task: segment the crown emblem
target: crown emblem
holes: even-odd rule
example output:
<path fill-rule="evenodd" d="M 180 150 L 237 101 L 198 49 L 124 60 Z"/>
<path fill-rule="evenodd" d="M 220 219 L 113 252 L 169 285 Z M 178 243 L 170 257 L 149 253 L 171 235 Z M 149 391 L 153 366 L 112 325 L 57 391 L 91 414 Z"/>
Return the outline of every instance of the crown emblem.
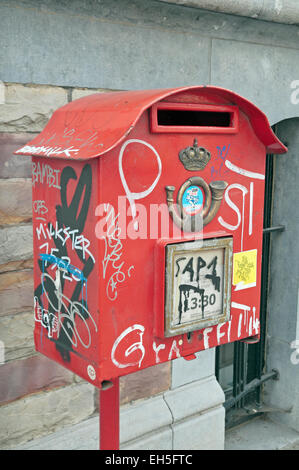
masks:
<path fill-rule="evenodd" d="M 211 155 L 209 151 L 202 147 L 198 147 L 198 143 L 196 137 L 194 140 L 193 146 L 190 146 L 184 149 L 179 152 L 179 159 L 183 164 L 185 168 L 190 171 L 194 171 L 203 170 L 209 162 Z"/>

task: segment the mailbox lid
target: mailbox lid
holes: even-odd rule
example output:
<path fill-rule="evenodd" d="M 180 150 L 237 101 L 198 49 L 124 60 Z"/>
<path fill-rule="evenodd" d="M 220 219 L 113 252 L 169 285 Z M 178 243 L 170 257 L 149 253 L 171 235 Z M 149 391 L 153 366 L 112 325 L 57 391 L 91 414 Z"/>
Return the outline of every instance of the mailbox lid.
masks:
<path fill-rule="evenodd" d="M 268 153 L 285 153 L 287 149 L 274 134 L 264 113 L 249 101 L 235 93 L 219 87 L 206 86 L 185 87 L 166 89 L 127 91 L 100 93 L 93 94 L 73 101 L 56 110 L 43 131 L 31 141 L 15 152 L 15 154 L 76 160 L 84 160 L 99 157 L 115 147 L 130 134 L 142 113 L 156 103 L 178 94 L 182 94 L 182 102 L 188 102 L 189 92 L 196 96 L 207 98 L 216 96 L 226 104 L 229 103 L 235 105 L 248 116 L 256 135 L 265 146 Z"/>

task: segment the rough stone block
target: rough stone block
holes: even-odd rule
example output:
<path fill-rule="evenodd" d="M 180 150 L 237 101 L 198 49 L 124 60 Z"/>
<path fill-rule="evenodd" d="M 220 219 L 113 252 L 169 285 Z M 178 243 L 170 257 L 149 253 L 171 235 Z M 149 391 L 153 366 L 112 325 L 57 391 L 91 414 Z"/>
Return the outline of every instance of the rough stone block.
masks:
<path fill-rule="evenodd" d="M 33 312 L 26 313 L 21 313 L 16 315 L 0 316 L 0 339 L 4 345 L 4 359 L 5 363 L 31 356 L 35 353 L 33 333 L 34 325 L 34 319 Z M 0 372 L 1 374 L 1 367 Z"/>
<path fill-rule="evenodd" d="M 15 155 L 12 153 L 19 148 L 23 147 L 26 143 L 32 140 L 37 134 L 23 133 L 19 134 L 11 133 L 0 133 L 0 178 L 31 178 L 31 157 L 27 156 Z"/>
<path fill-rule="evenodd" d="M 16 224 L 22 222 L 29 222 L 32 217 L 32 186 L 31 179 L 17 178 L 12 178 L 10 179 L 4 179 L 0 180 L 0 225 Z"/>
<path fill-rule="evenodd" d="M 7 272 L 20 270 L 27 269 L 32 269 L 33 267 L 33 259 L 29 259 L 27 260 L 21 260 L 13 261 L 6 263 L 0 265 L 0 274 L 3 273 Z"/>
<path fill-rule="evenodd" d="M 33 281 L 33 270 L 24 270 L 22 271 L 13 271 L 0 274 L 0 316 L 29 311 L 33 311 L 33 294 L 34 290 Z"/>
<path fill-rule="evenodd" d="M 138 371 L 134 373 L 121 377 L 119 381 L 120 387 L 120 404 L 124 405 L 130 402 L 156 395 L 169 389 L 170 385 L 171 366 L 170 363 L 164 363 Z M 95 397 L 96 408 L 98 409 L 99 405 L 98 392 Z M 79 378 L 75 380 L 80 380 Z"/>
<path fill-rule="evenodd" d="M 50 390 L 58 387 L 67 385 L 72 383 L 73 374 L 65 368 L 44 356 L 40 355 L 36 355 L 22 360 L 12 361 L 0 367 L 0 403 L 2 404 L 14 401 L 24 396 L 41 391 Z"/>
<path fill-rule="evenodd" d="M 0 265 L 10 262 L 15 261 L 25 260 L 32 259 L 33 255 L 33 239 L 32 224 L 23 224 L 19 225 L 6 227 L 0 229 L 0 244 L 1 248 L 0 255 Z"/>
<path fill-rule="evenodd" d="M 43 392 L 27 396 L 16 401 L 0 407 L 0 422 L 3 424 L 0 427 L 0 449 L 8 449 L 37 437 L 44 436 L 51 433 L 64 426 L 77 423 L 91 416 L 94 411 L 94 402 L 93 398 L 94 388 L 91 384 L 74 384 L 61 388 L 47 392 Z"/>
<path fill-rule="evenodd" d="M 67 103 L 67 91 L 61 87 L 49 86 L 31 85 L 13 84 L 9 83 L 5 85 L 5 101 L 0 108 L 0 132 L 40 132 L 44 127 L 55 110 Z"/>
<path fill-rule="evenodd" d="M 120 403 L 124 404 L 129 402 L 135 400 L 152 396 L 162 392 L 168 390 L 170 385 L 170 363 L 163 364 L 160 364 L 120 378 Z"/>

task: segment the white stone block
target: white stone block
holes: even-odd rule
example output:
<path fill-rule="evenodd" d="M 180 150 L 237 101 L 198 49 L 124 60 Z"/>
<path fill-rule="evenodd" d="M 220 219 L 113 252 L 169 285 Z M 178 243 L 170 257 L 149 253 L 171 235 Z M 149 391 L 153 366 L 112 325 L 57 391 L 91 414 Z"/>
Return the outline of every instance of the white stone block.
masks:
<path fill-rule="evenodd" d="M 139 439 L 134 440 L 126 443 L 120 446 L 121 451 L 122 450 L 172 450 L 172 430 L 169 428 L 165 428 L 163 429 L 159 429 L 155 432 L 149 435 L 143 436 Z"/>
<path fill-rule="evenodd" d="M 188 361 L 183 358 L 179 358 L 172 361 L 172 382 L 171 387 L 175 388 L 185 384 L 193 382 L 215 374 L 215 348 L 210 349 L 202 351 L 196 353 L 196 359 Z"/>
<path fill-rule="evenodd" d="M 173 425 L 173 450 L 224 450 L 224 419 L 225 411 L 222 406 L 211 410 L 203 414 L 195 416 L 191 418 Z"/>
<path fill-rule="evenodd" d="M 172 416 L 166 403 L 163 398 L 163 394 L 150 399 L 139 401 L 132 405 L 127 405 L 122 408 L 120 423 L 120 442 L 127 442 L 138 438 L 143 435 L 156 431 L 172 423 Z"/>
<path fill-rule="evenodd" d="M 220 405 L 224 402 L 224 393 L 214 375 L 205 379 L 191 383 L 173 390 L 164 393 L 164 398 L 172 413 L 174 422 L 179 421 L 193 415 L 195 415 Z"/>

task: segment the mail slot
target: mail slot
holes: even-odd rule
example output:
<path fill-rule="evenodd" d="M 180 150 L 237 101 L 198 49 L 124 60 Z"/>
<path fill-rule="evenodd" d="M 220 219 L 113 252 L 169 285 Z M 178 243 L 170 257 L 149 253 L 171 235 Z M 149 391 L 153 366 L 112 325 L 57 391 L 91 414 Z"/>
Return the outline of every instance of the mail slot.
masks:
<path fill-rule="evenodd" d="M 265 115 L 249 101 L 228 90 L 210 86 L 159 90 L 131 91 L 91 95 L 69 103 L 56 111 L 43 131 L 15 154 L 32 156 L 33 226 L 34 242 L 34 334 L 36 350 L 64 366 L 100 388 L 110 380 L 179 357 L 191 358 L 195 352 L 238 340 L 258 341 L 260 332 L 259 313 L 266 153 L 282 153 L 287 150 L 272 131 Z"/>

